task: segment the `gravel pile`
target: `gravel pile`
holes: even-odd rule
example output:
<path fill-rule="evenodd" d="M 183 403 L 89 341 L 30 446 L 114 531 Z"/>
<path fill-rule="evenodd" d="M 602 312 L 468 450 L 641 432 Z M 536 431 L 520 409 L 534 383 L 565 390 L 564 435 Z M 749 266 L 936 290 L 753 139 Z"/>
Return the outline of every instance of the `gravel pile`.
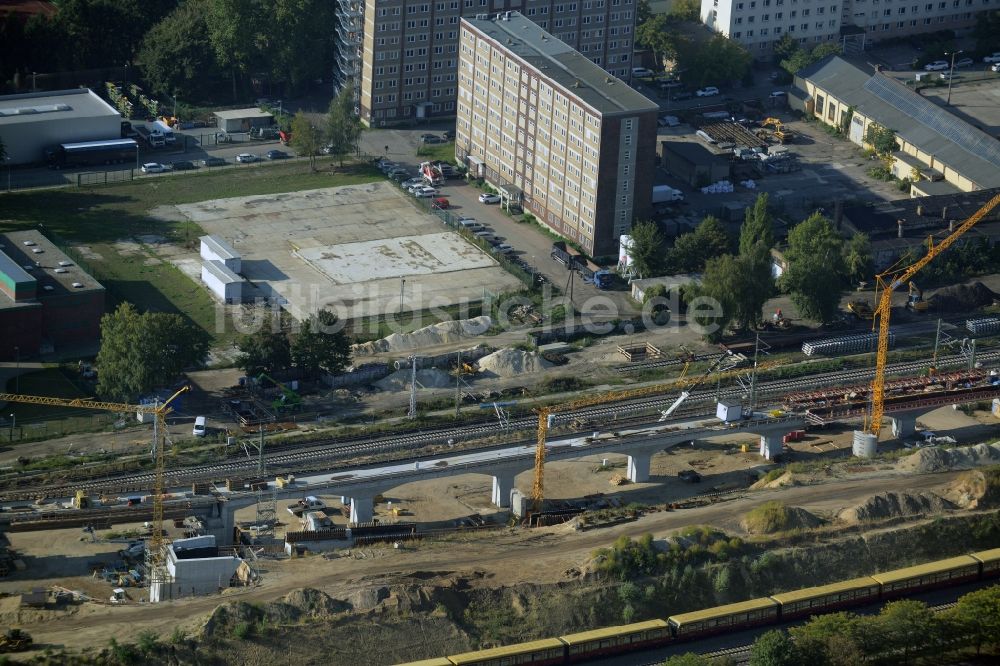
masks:
<path fill-rule="evenodd" d="M 954 470 L 971 469 L 979 466 L 1000 463 L 1000 443 L 988 444 L 980 444 L 969 447 L 960 447 L 952 449 L 944 449 L 933 447 L 922 448 L 916 453 L 901 459 L 897 464 L 897 468 L 906 471 L 925 473 Z"/>
<path fill-rule="evenodd" d="M 492 319 L 488 316 L 480 316 L 473 319 L 443 322 L 418 329 L 410 333 L 394 333 L 380 340 L 353 345 L 352 350 L 355 355 L 369 355 L 390 352 L 403 352 L 456 342 L 485 333 L 492 325 Z"/>
<path fill-rule="evenodd" d="M 480 359 L 478 363 L 479 369 L 485 373 L 490 373 L 498 377 L 514 377 L 527 373 L 536 373 L 552 365 L 543 359 L 535 352 L 529 352 L 508 348 L 497 351 Z"/>
<path fill-rule="evenodd" d="M 967 312 L 983 306 L 992 304 L 997 295 L 979 281 L 966 285 L 956 285 L 941 289 L 928 299 L 929 305 L 934 309 L 938 309 L 945 312 Z"/>
<path fill-rule="evenodd" d="M 922 492 L 918 494 L 909 493 L 887 492 L 875 495 L 857 506 L 842 510 L 838 515 L 838 519 L 849 524 L 874 521 L 892 518 L 914 516 L 937 513 L 955 508 L 955 505 L 934 493 L 928 492 Z"/>
<path fill-rule="evenodd" d="M 441 370 L 432 368 L 428 369 L 418 369 L 416 377 L 418 387 L 429 388 L 445 388 L 454 386 L 454 379 L 447 373 Z M 391 374 L 374 384 L 383 391 L 401 391 L 410 389 L 411 369 L 402 369 Z"/>

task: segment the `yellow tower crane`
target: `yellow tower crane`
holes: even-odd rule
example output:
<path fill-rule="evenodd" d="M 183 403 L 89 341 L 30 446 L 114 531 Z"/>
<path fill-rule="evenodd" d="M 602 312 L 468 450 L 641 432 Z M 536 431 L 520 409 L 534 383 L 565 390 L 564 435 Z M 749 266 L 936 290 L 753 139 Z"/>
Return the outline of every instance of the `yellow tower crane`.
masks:
<path fill-rule="evenodd" d="M 121 413 L 133 413 L 154 414 L 154 422 L 152 444 L 152 453 L 154 461 L 153 514 L 153 534 L 146 551 L 147 576 L 151 586 L 155 582 L 162 582 L 165 578 L 165 562 L 163 530 L 163 492 L 165 465 L 166 415 L 172 411 L 171 402 L 183 393 L 189 390 L 190 386 L 183 386 L 162 404 L 148 405 L 138 405 L 97 401 L 79 398 L 71 399 L 16 394 L 0 393 L 0 401 L 59 407 L 93 409 Z"/>
<path fill-rule="evenodd" d="M 667 383 L 599 394 L 561 404 L 542 407 L 535 410 L 538 415 L 537 435 L 532 496 L 532 506 L 534 511 L 540 511 L 544 497 L 544 470 L 547 434 L 550 426 L 550 418 L 558 412 L 582 408 L 606 403 L 655 395 L 678 389 L 682 389 L 700 384 L 712 372 L 710 371 L 698 377 L 686 377 L 689 361 L 685 366 L 681 378 Z M 757 364 L 757 372 L 767 370 L 782 364 L 775 360 Z M 739 375 L 750 368 L 720 372 L 716 376 L 720 379 Z M 673 405 L 678 406 L 679 401 Z"/>
<path fill-rule="evenodd" d="M 870 422 L 868 426 L 868 432 L 877 438 L 880 432 L 882 419 L 884 414 L 884 384 L 888 350 L 892 294 L 897 287 L 908 284 L 915 274 L 952 245 L 964 234 L 979 222 L 1000 204 L 1000 194 L 993 197 L 967 219 L 956 229 L 936 245 L 933 244 L 933 237 L 929 238 L 927 254 L 908 268 L 891 270 L 878 275 L 876 289 L 881 289 L 874 320 L 877 331 L 877 349 L 875 375 L 872 384 L 872 398 Z"/>

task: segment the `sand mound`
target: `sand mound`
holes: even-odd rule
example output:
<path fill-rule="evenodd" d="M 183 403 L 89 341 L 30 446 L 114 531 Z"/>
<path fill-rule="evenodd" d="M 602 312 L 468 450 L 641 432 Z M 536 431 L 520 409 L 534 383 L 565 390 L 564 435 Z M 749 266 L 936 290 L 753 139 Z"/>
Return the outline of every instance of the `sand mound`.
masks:
<path fill-rule="evenodd" d="M 454 381 L 449 374 L 441 370 L 432 368 L 428 369 L 418 369 L 416 377 L 418 387 L 429 388 L 444 388 L 454 386 Z M 402 369 L 391 374 L 373 384 L 384 391 L 398 391 L 410 389 L 411 369 Z"/>
<path fill-rule="evenodd" d="M 771 480 L 767 480 L 766 476 L 750 486 L 751 489 L 769 489 L 799 485 L 800 483 L 799 477 L 791 472 L 786 471 L 778 477 Z"/>
<path fill-rule="evenodd" d="M 965 473 L 948 488 L 947 497 L 962 508 L 975 509 L 991 508 L 1000 505 L 1000 466 L 981 470 L 971 470 Z"/>
<path fill-rule="evenodd" d="M 997 295 L 979 281 L 966 285 L 956 285 L 938 290 L 928 301 L 932 308 L 947 312 L 960 312 L 972 310 L 993 303 Z"/>
<path fill-rule="evenodd" d="M 522 374 L 538 372 L 552 365 L 543 359 L 536 353 L 514 349 L 504 348 L 484 357 L 478 361 L 478 366 L 481 371 L 500 377 L 514 377 Z"/>
<path fill-rule="evenodd" d="M 352 350 L 355 355 L 369 355 L 378 353 L 407 351 L 460 341 L 466 338 L 481 335 L 492 326 L 492 319 L 487 316 L 480 316 L 473 319 L 442 322 L 418 329 L 410 333 L 394 333 L 379 340 L 353 345 Z"/>
<path fill-rule="evenodd" d="M 904 517 L 938 513 L 956 508 L 954 504 L 934 493 L 928 492 L 922 492 L 918 494 L 906 493 L 889 492 L 876 494 L 857 506 L 842 510 L 838 515 L 838 519 L 849 524 L 899 517 Z"/>
<path fill-rule="evenodd" d="M 979 444 L 969 447 L 961 447 L 947 450 L 934 447 L 922 448 L 916 453 L 901 459 L 897 464 L 897 469 L 920 473 L 924 473 L 954 470 L 971 469 L 983 465 L 1000 463 L 1000 443 L 992 444 Z"/>

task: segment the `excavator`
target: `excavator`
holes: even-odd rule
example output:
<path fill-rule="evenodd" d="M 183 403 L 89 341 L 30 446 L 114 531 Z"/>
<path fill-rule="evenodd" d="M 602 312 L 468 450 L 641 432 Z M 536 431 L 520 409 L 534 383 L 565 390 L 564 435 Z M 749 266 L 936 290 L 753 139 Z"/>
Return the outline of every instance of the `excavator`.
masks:
<path fill-rule="evenodd" d="M 923 290 L 921 290 L 915 282 L 911 281 L 908 284 L 909 293 L 906 307 L 916 312 L 926 312 L 928 308 L 928 304 L 923 297 Z"/>
<path fill-rule="evenodd" d="M 847 305 L 847 310 L 860 320 L 873 320 L 875 314 L 870 304 L 865 301 L 850 301 Z"/>
<path fill-rule="evenodd" d="M 29 649 L 33 642 L 32 637 L 27 632 L 14 628 L 8 630 L 2 635 L 0 635 L 0 652 L 14 652 L 23 651 Z"/>
<path fill-rule="evenodd" d="M 272 401 L 271 407 L 276 411 L 289 410 L 301 406 L 302 402 L 302 398 L 294 391 L 285 385 L 265 373 L 262 373 L 255 378 L 259 386 L 262 379 L 266 379 L 281 390 L 282 394 Z"/>

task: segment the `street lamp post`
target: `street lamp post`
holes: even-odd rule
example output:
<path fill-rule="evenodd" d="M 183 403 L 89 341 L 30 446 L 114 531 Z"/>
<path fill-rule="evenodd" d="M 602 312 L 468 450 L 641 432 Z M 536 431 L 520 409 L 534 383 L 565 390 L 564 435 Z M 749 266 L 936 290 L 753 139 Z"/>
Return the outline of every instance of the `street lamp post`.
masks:
<path fill-rule="evenodd" d="M 11 422 L 9 438 L 9 442 L 13 442 L 13 437 L 16 421 L 15 416 L 12 412 L 9 416 L 10 416 Z"/>
<path fill-rule="evenodd" d="M 951 97 L 953 80 L 954 76 L 955 58 L 958 54 L 964 53 L 963 49 L 958 51 L 951 53 L 951 64 L 949 72 L 948 91 L 947 100 L 946 104 L 950 105 L 950 101 Z"/>
<path fill-rule="evenodd" d="M 32 92 L 35 92 L 37 89 L 36 83 L 36 79 L 37 73 L 33 71 L 32 74 Z"/>
<path fill-rule="evenodd" d="M 405 278 L 401 278 L 400 297 L 400 313 L 402 313 L 404 305 L 404 298 Z"/>
<path fill-rule="evenodd" d="M 10 192 L 12 191 L 11 163 L 12 157 L 9 155 L 5 157 L 5 161 L 7 166 L 8 179 L 7 180 L 7 191 Z"/>

